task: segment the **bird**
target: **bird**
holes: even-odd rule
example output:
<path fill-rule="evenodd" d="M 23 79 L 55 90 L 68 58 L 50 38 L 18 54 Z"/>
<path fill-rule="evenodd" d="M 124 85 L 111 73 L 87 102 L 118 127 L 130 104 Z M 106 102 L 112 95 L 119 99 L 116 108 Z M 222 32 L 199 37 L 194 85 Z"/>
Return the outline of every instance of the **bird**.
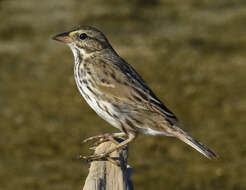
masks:
<path fill-rule="evenodd" d="M 212 159 L 217 157 L 213 151 L 190 136 L 180 126 L 178 119 L 154 93 L 143 79 L 131 65 L 129 64 L 114 50 L 109 41 L 103 33 L 95 27 L 87 26 L 79 26 L 69 31 L 56 35 L 52 39 L 62 42 L 69 46 L 74 56 L 74 76 L 76 84 L 80 93 L 92 109 L 102 118 L 114 127 L 120 130 L 116 133 L 107 133 L 87 138 L 84 142 L 96 139 L 105 140 L 113 140 L 118 137 L 125 139 L 121 142 L 117 143 L 115 147 L 101 154 L 94 154 L 87 156 L 82 157 L 88 160 L 96 160 L 108 157 L 110 153 L 123 148 L 135 139 L 138 135 L 167 136 L 175 137 L 180 140 L 189 145 L 209 159 Z"/>

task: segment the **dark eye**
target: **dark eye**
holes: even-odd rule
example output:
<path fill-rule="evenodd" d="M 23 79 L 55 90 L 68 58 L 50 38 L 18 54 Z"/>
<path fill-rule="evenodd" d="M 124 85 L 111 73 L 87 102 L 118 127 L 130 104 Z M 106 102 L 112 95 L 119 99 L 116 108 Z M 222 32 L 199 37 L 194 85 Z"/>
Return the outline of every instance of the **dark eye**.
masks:
<path fill-rule="evenodd" d="M 82 40 L 86 39 L 87 37 L 88 36 L 84 33 L 80 34 L 79 38 Z"/>

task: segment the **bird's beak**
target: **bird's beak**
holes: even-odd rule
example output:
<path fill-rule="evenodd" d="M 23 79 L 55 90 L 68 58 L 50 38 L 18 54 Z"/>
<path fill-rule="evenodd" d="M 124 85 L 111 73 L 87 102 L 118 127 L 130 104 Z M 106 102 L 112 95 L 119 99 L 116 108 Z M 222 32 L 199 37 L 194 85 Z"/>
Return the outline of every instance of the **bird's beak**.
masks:
<path fill-rule="evenodd" d="M 69 32 L 64 32 L 66 33 L 63 33 L 53 36 L 52 39 L 55 40 L 65 43 L 69 43 L 73 42 L 72 38 L 69 36 Z"/>

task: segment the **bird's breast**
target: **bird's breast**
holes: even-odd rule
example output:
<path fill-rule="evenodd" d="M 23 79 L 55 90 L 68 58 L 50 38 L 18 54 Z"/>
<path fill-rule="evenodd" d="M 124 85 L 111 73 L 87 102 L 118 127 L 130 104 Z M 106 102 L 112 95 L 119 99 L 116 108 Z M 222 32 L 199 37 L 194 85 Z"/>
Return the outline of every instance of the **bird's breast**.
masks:
<path fill-rule="evenodd" d="M 74 71 L 74 75 L 77 86 L 79 91 L 85 100 L 94 111 L 101 117 L 115 127 L 120 128 L 120 124 L 115 118 L 113 115 L 115 114 L 111 104 L 105 101 L 100 98 L 101 96 L 97 90 L 91 75 L 92 74 L 90 70 L 83 61 L 82 62 L 77 64 L 75 62 Z"/>

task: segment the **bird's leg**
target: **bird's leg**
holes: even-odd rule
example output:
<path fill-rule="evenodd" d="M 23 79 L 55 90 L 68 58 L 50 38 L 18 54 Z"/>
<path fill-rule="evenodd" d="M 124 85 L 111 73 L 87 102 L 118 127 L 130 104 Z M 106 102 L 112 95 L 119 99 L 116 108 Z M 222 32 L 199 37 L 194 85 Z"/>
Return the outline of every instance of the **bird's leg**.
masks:
<path fill-rule="evenodd" d="M 136 136 L 135 134 L 131 133 L 132 134 L 128 134 L 128 138 L 120 143 L 118 145 L 106 152 L 101 154 L 96 154 L 88 156 L 83 156 L 82 158 L 87 160 L 89 161 L 101 159 L 106 157 L 111 153 L 117 150 L 124 148 L 124 146 L 131 142 Z"/>
<path fill-rule="evenodd" d="M 98 140 L 95 144 L 94 142 L 94 146 L 96 146 L 104 142 L 109 141 L 113 142 L 114 144 L 118 144 L 118 142 L 113 138 L 122 137 L 126 136 L 127 135 L 123 132 L 118 132 L 120 133 L 107 133 L 95 136 L 90 137 L 85 139 L 85 140 L 82 141 L 82 143 L 84 143 L 94 140 Z"/>

